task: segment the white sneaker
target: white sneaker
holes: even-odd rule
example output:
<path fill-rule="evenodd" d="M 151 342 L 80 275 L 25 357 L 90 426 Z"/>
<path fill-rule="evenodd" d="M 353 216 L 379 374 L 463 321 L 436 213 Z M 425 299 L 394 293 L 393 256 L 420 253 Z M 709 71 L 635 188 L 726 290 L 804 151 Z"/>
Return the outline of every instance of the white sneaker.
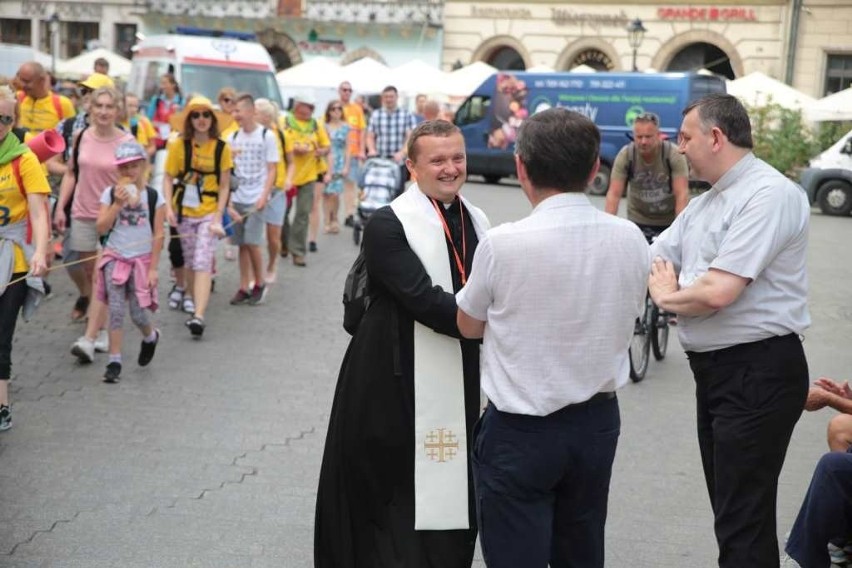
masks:
<path fill-rule="evenodd" d="M 81 336 L 72 344 L 71 353 L 78 358 L 81 363 L 90 363 L 93 361 L 95 349 L 94 341 L 84 336 Z"/>
<path fill-rule="evenodd" d="M 104 353 L 108 352 L 109 346 L 109 339 L 107 330 L 103 329 L 99 331 L 97 338 L 94 341 L 94 350 L 100 353 Z"/>
<path fill-rule="evenodd" d="M 781 560 L 780 568 L 802 568 L 800 564 L 788 555 L 786 553 Z"/>

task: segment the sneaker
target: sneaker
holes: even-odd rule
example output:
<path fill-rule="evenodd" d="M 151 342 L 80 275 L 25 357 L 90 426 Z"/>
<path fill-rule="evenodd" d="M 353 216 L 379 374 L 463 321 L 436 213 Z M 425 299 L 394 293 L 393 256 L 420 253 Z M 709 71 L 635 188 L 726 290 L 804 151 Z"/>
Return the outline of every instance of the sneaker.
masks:
<path fill-rule="evenodd" d="M 52 288 L 48 281 L 44 280 L 43 282 L 44 290 L 44 298 L 43 298 L 45 301 L 50 299 L 53 297 Z"/>
<path fill-rule="evenodd" d="M 195 306 L 192 296 L 184 295 L 182 303 L 182 311 L 186 313 L 193 314 L 195 311 Z"/>
<path fill-rule="evenodd" d="M 314 241 L 310 241 L 309 244 L 309 252 L 317 252 L 318 250 L 317 243 Z"/>
<path fill-rule="evenodd" d="M 106 367 L 106 371 L 104 375 L 104 382 L 112 384 L 118 383 L 120 379 L 120 375 L 122 367 L 121 363 L 115 362 L 110 362 Z"/>
<path fill-rule="evenodd" d="M 177 286 L 173 286 L 169 294 L 168 299 L 168 307 L 173 310 L 177 310 L 181 305 L 184 299 L 185 291 L 177 288 Z"/>
<path fill-rule="evenodd" d="M 780 568 L 802 568 L 800 564 L 790 557 L 789 555 L 785 554 L 781 560 Z"/>
<path fill-rule="evenodd" d="M 0 408 L 0 431 L 4 431 L 10 429 L 12 426 L 12 420 L 9 405 L 2 405 Z"/>
<path fill-rule="evenodd" d="M 147 342 L 143 340 L 141 343 L 138 359 L 138 365 L 143 367 L 148 365 L 154 357 L 155 351 L 160 338 L 160 330 L 155 328 L 156 339 L 152 342 Z"/>
<path fill-rule="evenodd" d="M 354 219 L 353 215 L 350 215 L 346 217 L 344 221 L 344 225 L 347 227 L 354 227 Z"/>
<path fill-rule="evenodd" d="M 250 294 L 244 290 L 240 289 L 235 294 L 230 301 L 230 305 L 238 305 L 246 303 L 251 299 L 251 294 Z"/>
<path fill-rule="evenodd" d="M 195 338 L 201 338 L 206 327 L 203 319 L 194 315 L 184 323 L 190 329 L 191 335 Z"/>
<path fill-rule="evenodd" d="M 107 353 L 109 346 L 109 338 L 107 330 L 104 329 L 99 331 L 97 338 L 94 341 L 94 351 L 101 353 Z"/>
<path fill-rule="evenodd" d="M 71 350 L 72 355 L 76 356 L 80 363 L 91 363 L 94 357 L 95 349 L 94 341 L 84 336 L 80 336 L 72 345 Z"/>
<path fill-rule="evenodd" d="M 830 542 L 827 545 L 827 546 L 831 564 L 838 565 L 845 565 L 850 559 L 848 554 L 846 548 L 838 546 Z"/>
<path fill-rule="evenodd" d="M 264 303 L 267 293 L 269 287 L 265 286 L 255 286 L 252 290 L 250 299 L 248 304 L 254 305 L 258 305 Z"/>

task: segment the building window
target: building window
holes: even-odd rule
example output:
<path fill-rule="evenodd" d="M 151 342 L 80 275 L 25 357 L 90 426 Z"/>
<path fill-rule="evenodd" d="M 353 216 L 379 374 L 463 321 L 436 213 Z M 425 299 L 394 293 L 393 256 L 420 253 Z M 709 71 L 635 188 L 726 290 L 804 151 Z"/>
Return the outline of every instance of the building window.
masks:
<path fill-rule="evenodd" d="M 95 22 L 67 22 L 62 24 L 66 31 L 63 35 L 66 42 L 67 50 L 64 57 L 69 58 L 77 56 L 87 50 L 88 46 L 88 42 L 99 39 L 99 23 Z"/>
<path fill-rule="evenodd" d="M 852 54 L 829 54 L 827 58 L 827 66 L 824 96 L 832 94 L 846 89 L 852 86 Z"/>
<path fill-rule="evenodd" d="M 136 43 L 137 24 L 115 24 L 115 51 L 128 59 L 132 59 L 132 46 Z"/>
<path fill-rule="evenodd" d="M 31 46 L 31 21 L 28 19 L 11 19 L 5 18 L 0 20 L 0 41 L 11 44 Z"/>
<path fill-rule="evenodd" d="M 517 70 L 522 71 L 526 68 L 525 63 L 521 55 L 514 49 L 507 46 L 503 46 L 494 51 L 489 58 L 488 63 L 499 70 Z"/>

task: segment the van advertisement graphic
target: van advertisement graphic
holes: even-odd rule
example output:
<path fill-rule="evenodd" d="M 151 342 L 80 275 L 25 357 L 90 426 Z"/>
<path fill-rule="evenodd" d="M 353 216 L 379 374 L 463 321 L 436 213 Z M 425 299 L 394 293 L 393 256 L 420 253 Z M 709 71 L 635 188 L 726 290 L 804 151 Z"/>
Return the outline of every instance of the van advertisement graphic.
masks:
<path fill-rule="evenodd" d="M 600 127 L 632 127 L 635 117 L 649 110 L 661 114 L 666 114 L 661 107 L 676 106 L 679 113 L 681 104 L 679 95 L 670 92 L 636 92 L 627 88 L 627 81 L 601 78 L 535 79 L 531 86 L 511 73 L 500 73 L 497 77 L 495 93 L 492 104 L 493 114 L 488 139 L 488 148 L 506 149 L 515 142 L 518 128 L 526 117 L 553 107 L 560 107 L 585 115 Z"/>

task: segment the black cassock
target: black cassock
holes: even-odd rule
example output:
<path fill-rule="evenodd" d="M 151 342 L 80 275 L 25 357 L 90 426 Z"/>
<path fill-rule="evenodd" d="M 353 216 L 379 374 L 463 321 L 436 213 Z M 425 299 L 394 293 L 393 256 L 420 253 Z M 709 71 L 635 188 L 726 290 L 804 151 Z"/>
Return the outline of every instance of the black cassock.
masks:
<path fill-rule="evenodd" d="M 365 256 L 372 290 L 376 296 L 352 339 L 341 366 L 330 419 L 318 489 L 315 529 L 315 568 L 470 568 L 476 540 L 474 493 L 468 457 L 468 489 L 470 530 L 414 531 L 414 320 L 438 332 L 461 339 L 456 325 L 456 304 L 454 295 L 434 285 L 406 239 L 402 224 L 389 206 L 374 212 L 364 232 Z M 460 340 L 463 358 L 468 449 L 472 443 L 472 428 L 479 415 L 479 345 L 477 341 Z M 462 256 L 461 222 L 458 200 L 447 210 L 439 206 L 451 230 L 458 252 Z M 469 273 L 478 239 L 468 214 L 465 210 L 466 269 Z M 461 278 L 449 244 L 448 253 L 455 292 L 462 288 Z M 392 331 L 395 322 L 399 333 Z"/>

